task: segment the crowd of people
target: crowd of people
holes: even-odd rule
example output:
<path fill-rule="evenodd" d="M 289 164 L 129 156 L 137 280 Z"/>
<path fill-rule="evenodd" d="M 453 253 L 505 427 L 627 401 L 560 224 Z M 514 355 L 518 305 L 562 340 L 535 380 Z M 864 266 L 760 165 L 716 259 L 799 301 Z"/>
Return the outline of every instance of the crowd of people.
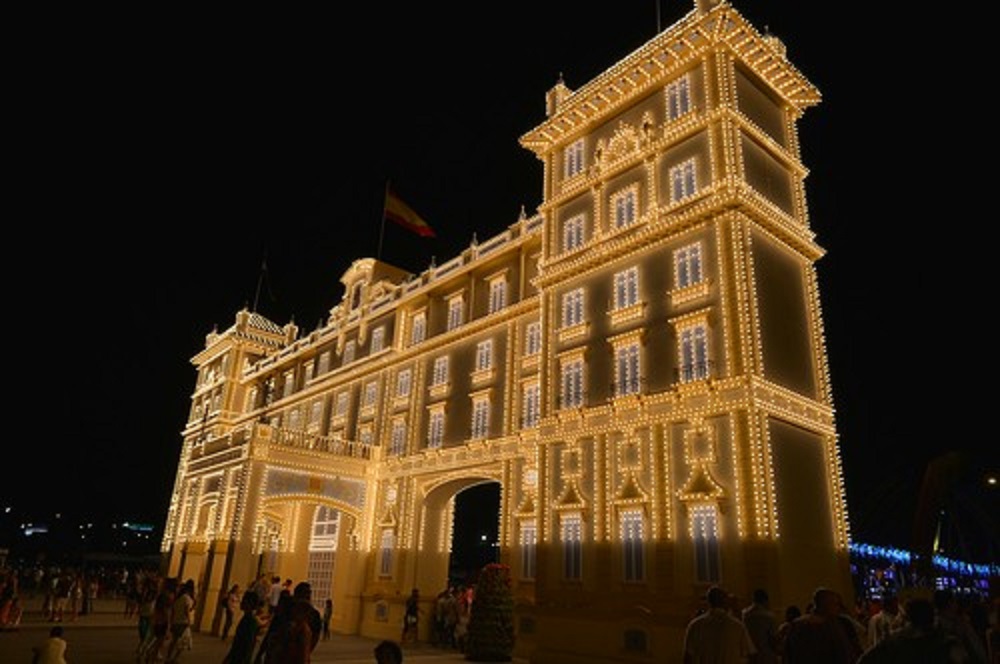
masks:
<path fill-rule="evenodd" d="M 990 607 L 978 597 L 959 597 L 949 590 L 939 590 L 923 595 L 916 594 L 902 603 L 898 597 L 888 597 L 878 602 L 860 602 L 853 611 L 846 607 L 840 594 L 829 588 L 817 588 L 806 608 L 787 606 L 781 620 L 770 607 L 768 593 L 763 589 L 754 590 L 751 604 L 742 608 L 722 587 L 714 586 L 706 594 L 707 608 L 689 622 L 685 631 L 683 654 L 685 664 L 877 664 L 892 663 L 921 664 L 997 664 L 1000 660 L 1000 630 L 997 623 L 997 603 Z"/>
<path fill-rule="evenodd" d="M 43 618 L 53 624 L 45 639 L 33 648 L 33 660 L 40 663 L 63 664 L 66 660 L 67 645 L 61 623 L 72 622 L 92 611 L 97 598 L 123 600 L 125 619 L 135 619 L 137 628 L 136 664 L 179 664 L 193 645 L 192 627 L 200 600 L 194 580 L 162 576 L 157 569 L 141 567 L 111 569 L 97 566 L 89 568 L 34 566 L 30 568 L 0 568 L 0 629 L 16 629 L 21 620 L 23 599 L 42 597 Z M 305 581 L 295 584 L 289 579 L 260 574 L 243 588 L 235 583 L 222 592 L 219 605 L 222 616 L 220 639 L 229 642 L 224 664 L 306 664 L 320 640 L 330 639 L 333 604 L 332 599 L 325 599 L 322 612 L 313 606 L 311 585 Z M 384 639 L 372 652 L 378 664 L 402 664 L 402 650 L 397 642 Z M 403 634 L 407 640 L 416 641 L 416 619 L 403 623 L 412 627 L 412 634 Z M 418 614 L 417 595 L 408 604 L 408 613 Z"/>
<path fill-rule="evenodd" d="M 223 664 L 307 664 L 319 641 L 329 639 L 333 607 L 332 599 L 325 599 L 322 613 L 313 606 L 311 585 L 305 581 L 293 584 L 293 580 L 262 574 L 241 593 L 239 585 L 232 585 L 223 596 L 225 615 L 220 637 L 226 641 L 235 618 L 235 606 L 241 613 Z M 377 664 L 402 664 L 403 656 L 399 643 L 385 639 L 376 646 L 373 653 Z M 404 619 L 404 637 L 409 623 Z"/>
<path fill-rule="evenodd" d="M 471 608 L 475 593 L 473 585 L 451 585 L 437 594 L 434 600 L 431 635 L 431 644 L 440 648 L 453 649 L 464 653 L 466 649 L 466 640 L 471 613 Z"/>

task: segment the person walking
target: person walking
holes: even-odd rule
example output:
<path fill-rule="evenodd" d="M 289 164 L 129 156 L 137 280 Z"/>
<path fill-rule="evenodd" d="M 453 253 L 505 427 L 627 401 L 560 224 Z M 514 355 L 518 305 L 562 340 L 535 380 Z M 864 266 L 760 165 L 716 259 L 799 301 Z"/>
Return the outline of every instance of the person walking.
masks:
<path fill-rule="evenodd" d="M 234 635 L 228 652 L 224 659 L 224 664 L 252 664 L 255 648 L 266 623 L 262 619 L 258 613 L 261 608 L 261 600 L 255 592 L 248 591 L 241 596 L 240 606 L 242 616 L 236 627 Z"/>
<path fill-rule="evenodd" d="M 332 619 L 333 609 L 333 602 L 331 598 L 326 598 L 324 606 L 324 610 L 322 618 L 322 640 L 328 640 L 330 637 L 330 624 Z"/>
<path fill-rule="evenodd" d="M 788 634 L 795 620 L 802 616 L 802 610 L 796 605 L 790 605 L 786 607 L 784 614 L 784 621 L 777 627 L 777 638 L 776 649 L 781 660 L 779 661 L 784 661 L 785 642 Z"/>
<path fill-rule="evenodd" d="M 946 633 L 956 638 L 967 653 L 970 664 L 988 664 L 986 645 L 977 633 L 966 616 L 962 613 L 957 599 L 953 591 L 946 589 L 938 589 L 933 594 L 932 599 L 935 617 L 935 625 Z"/>
<path fill-rule="evenodd" d="M 765 589 L 754 589 L 752 596 L 752 603 L 742 611 L 741 618 L 753 643 L 756 653 L 753 658 L 754 664 L 777 664 L 778 660 L 777 645 L 777 621 L 769 606 L 769 596 Z"/>
<path fill-rule="evenodd" d="M 280 576 L 273 575 L 271 581 L 271 585 L 269 589 L 268 599 L 269 609 L 272 615 L 273 615 L 278 607 L 283 588 L 281 582 Z"/>
<path fill-rule="evenodd" d="M 922 598 L 913 598 L 905 604 L 906 623 L 902 628 L 892 631 L 884 638 L 864 652 L 858 660 L 857 664 L 968 664 L 974 661 L 962 645 L 959 638 L 935 625 L 934 607 L 930 601 Z"/>
<path fill-rule="evenodd" d="M 413 588 L 410 595 L 407 599 L 405 604 L 403 629 L 401 637 L 401 643 L 405 644 L 409 641 L 415 644 L 418 640 L 419 606 L 419 589 Z"/>
<path fill-rule="evenodd" d="M 883 599 L 881 609 L 870 617 L 866 628 L 867 634 L 867 648 L 871 648 L 887 638 L 894 632 L 901 629 L 905 626 L 905 622 L 899 611 L 899 601 L 897 596 L 889 595 Z"/>
<path fill-rule="evenodd" d="M 742 664 L 749 661 L 756 651 L 746 628 L 742 622 L 731 615 L 728 609 L 728 593 L 718 586 L 713 586 L 705 593 L 709 609 L 692 619 L 686 627 L 683 645 L 683 664 Z"/>
<path fill-rule="evenodd" d="M 192 648 L 192 640 L 191 625 L 193 620 L 195 605 L 195 587 L 193 579 L 188 579 L 182 585 L 171 607 L 171 613 L 170 632 L 171 638 L 165 662 L 171 663 L 180 661 L 184 653 Z"/>
<path fill-rule="evenodd" d="M 145 641 L 140 644 L 138 659 L 148 664 L 158 661 L 161 657 L 161 652 L 167 643 L 170 630 L 171 618 L 171 610 L 177 591 L 177 578 L 169 577 L 161 580 L 153 606 L 153 611 L 149 629 Z"/>
<path fill-rule="evenodd" d="M 295 586 L 292 594 L 283 596 L 256 659 L 265 663 L 294 664 L 308 664 L 311 660 L 311 655 L 319 640 L 322 629 L 322 617 L 311 601 L 311 585 L 307 582 L 301 582 Z"/>
<path fill-rule="evenodd" d="M 224 603 L 225 614 L 223 627 L 221 633 L 221 641 L 227 639 L 235 617 L 241 606 L 241 596 L 239 584 L 234 584 L 226 593 L 224 599 Z"/>

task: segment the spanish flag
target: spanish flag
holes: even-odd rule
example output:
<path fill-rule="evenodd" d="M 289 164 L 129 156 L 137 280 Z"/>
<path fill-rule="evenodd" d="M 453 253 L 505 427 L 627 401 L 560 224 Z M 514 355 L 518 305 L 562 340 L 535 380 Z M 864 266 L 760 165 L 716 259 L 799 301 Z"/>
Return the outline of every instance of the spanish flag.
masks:
<path fill-rule="evenodd" d="M 435 234 L 429 225 L 411 208 L 394 193 L 391 189 L 387 188 L 384 209 L 384 217 L 423 237 L 435 237 Z"/>

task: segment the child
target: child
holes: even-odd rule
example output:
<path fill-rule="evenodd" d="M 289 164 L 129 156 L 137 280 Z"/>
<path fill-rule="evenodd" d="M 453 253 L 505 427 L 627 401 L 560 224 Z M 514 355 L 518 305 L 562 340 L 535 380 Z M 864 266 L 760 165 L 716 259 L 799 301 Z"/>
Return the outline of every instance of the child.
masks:
<path fill-rule="evenodd" d="M 324 610 L 322 618 L 322 636 L 323 640 L 328 640 L 330 636 L 330 623 L 332 618 L 333 608 L 333 604 L 332 599 L 327 598 L 325 602 Z"/>
<path fill-rule="evenodd" d="M 39 645 L 33 648 L 33 663 L 38 664 L 66 664 L 65 656 L 67 648 L 67 643 L 63 637 L 63 630 L 62 626 L 56 625 L 51 628 L 47 639 Z"/>

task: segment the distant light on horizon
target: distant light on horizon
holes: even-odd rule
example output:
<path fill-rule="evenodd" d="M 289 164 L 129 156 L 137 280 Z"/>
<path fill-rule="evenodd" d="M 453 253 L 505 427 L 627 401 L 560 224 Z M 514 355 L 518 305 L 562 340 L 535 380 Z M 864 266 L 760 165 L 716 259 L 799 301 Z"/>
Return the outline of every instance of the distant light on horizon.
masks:
<path fill-rule="evenodd" d="M 987 479 L 987 483 L 990 485 L 997 485 L 998 481 L 996 477 L 994 476 L 989 476 Z"/>

